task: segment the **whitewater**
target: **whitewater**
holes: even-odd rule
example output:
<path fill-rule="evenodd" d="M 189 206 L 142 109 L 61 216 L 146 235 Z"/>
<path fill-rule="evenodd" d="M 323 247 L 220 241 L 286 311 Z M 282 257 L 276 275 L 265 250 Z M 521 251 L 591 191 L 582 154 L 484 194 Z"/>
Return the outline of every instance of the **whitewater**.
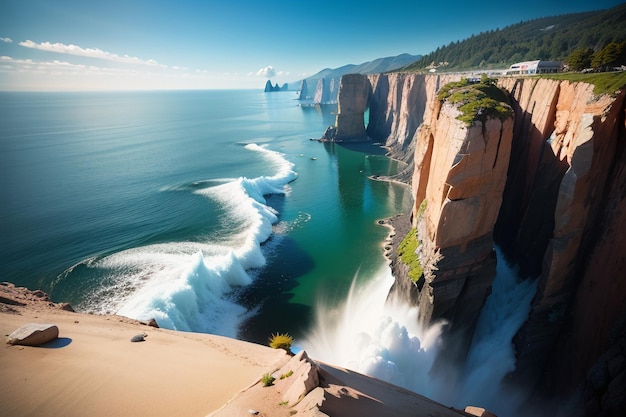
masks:
<path fill-rule="evenodd" d="M 503 416 L 512 415 L 523 397 L 517 392 L 512 391 L 502 383 L 507 374 L 515 370 L 515 354 L 512 340 L 527 316 L 536 288 L 536 279 L 519 280 L 516 267 L 507 264 L 499 248 L 495 247 L 498 261 L 492 290 L 480 314 L 464 368 L 458 370 L 452 381 L 448 374 L 444 377 L 433 368 L 434 361 L 445 340 L 442 335 L 446 322 L 442 320 L 425 329 L 418 325 L 418 308 L 397 300 L 387 299 L 394 279 L 388 267 L 384 267 L 362 286 L 356 286 L 356 278 L 345 301 L 333 304 L 322 297 L 316 309 L 316 324 L 302 344 L 311 357 L 363 373 L 406 388 L 445 404 L 462 409 L 469 405 L 478 405 Z"/>
<path fill-rule="evenodd" d="M 89 259 L 69 269 L 59 279 L 65 279 L 79 268 L 91 270 L 89 274 L 102 274 L 106 276 L 79 308 L 96 313 L 113 313 L 140 320 L 156 319 L 161 327 L 176 330 L 210 333 L 236 338 L 240 322 L 254 312 L 236 303 L 233 291 L 252 282 L 255 270 L 266 265 L 261 246 L 272 234 L 272 225 L 278 222 L 277 212 L 266 204 L 265 195 L 288 193 L 288 184 L 297 178 L 293 165 L 280 153 L 255 144 L 246 144 L 245 149 L 259 154 L 274 171 L 273 175 L 253 178 L 217 179 L 194 182 L 193 186 L 165 187 L 162 192 L 182 191 L 192 192 L 210 200 L 222 209 L 225 233 L 218 239 L 212 238 L 203 242 L 170 242 L 129 249 L 100 258 Z"/>

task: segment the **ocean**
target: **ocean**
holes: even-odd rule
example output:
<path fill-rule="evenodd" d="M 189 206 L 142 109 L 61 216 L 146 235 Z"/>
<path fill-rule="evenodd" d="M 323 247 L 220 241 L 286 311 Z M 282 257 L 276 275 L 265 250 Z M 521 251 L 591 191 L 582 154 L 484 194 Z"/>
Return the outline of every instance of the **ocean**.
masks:
<path fill-rule="evenodd" d="M 0 280 L 47 291 L 55 302 L 68 301 L 79 311 L 123 315 L 142 320 L 155 318 L 161 327 L 187 331 L 212 333 L 263 343 L 274 332 L 288 332 L 298 339 L 308 333 L 317 303 L 336 303 L 347 297 L 353 278 L 365 283 L 385 267 L 382 245 L 389 230 L 377 224 L 377 220 L 410 210 L 411 198 L 406 186 L 368 179 L 369 175 L 388 175 L 399 171 L 398 163 L 384 156 L 384 150 L 373 145 L 349 147 L 315 141 L 334 120 L 332 112 L 299 107 L 293 92 L 227 91 L 201 91 L 0 93 Z"/>

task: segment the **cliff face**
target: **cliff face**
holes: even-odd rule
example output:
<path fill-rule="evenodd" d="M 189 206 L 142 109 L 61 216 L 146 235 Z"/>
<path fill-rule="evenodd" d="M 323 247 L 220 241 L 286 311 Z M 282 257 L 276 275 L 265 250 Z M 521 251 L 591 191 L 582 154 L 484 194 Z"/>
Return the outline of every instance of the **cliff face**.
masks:
<path fill-rule="evenodd" d="M 440 317 L 451 320 L 453 329 L 469 329 L 489 290 L 493 274 L 493 239 L 501 246 L 506 257 L 519 264 L 521 276 L 539 280 L 529 317 L 514 339 L 517 355 L 515 381 L 538 386 L 549 395 L 568 394 L 583 383 L 587 372 L 604 352 L 615 348 L 615 341 L 626 339 L 614 333 L 620 318 L 626 314 L 626 286 L 622 278 L 626 265 L 626 182 L 625 93 L 595 97 L 589 84 L 542 79 L 502 78 L 497 84 L 508 92 L 515 118 L 507 121 L 490 120 L 483 126 L 468 129 L 455 119 L 455 109 L 436 100 L 438 89 L 459 76 L 388 74 L 351 79 L 350 95 L 339 94 L 340 108 L 349 109 L 350 96 L 357 98 L 359 113 L 369 107 L 368 137 L 388 145 L 391 155 L 407 162 L 409 169 L 402 178 L 411 184 L 416 199 L 412 218 L 422 241 L 420 256 L 425 270 L 422 290 L 407 299 L 420 300 L 420 320 L 426 323 Z M 626 381 L 622 368 L 613 366 L 599 384 L 597 373 L 589 376 L 593 381 L 589 404 L 603 404 L 601 397 L 615 391 L 615 381 Z M 348 109 L 343 117 L 340 109 L 336 129 L 362 133 L 360 123 L 356 131 Z M 419 206 L 426 199 L 426 209 L 420 217 Z M 470 337 L 471 333 L 460 331 L 462 338 Z"/>
<path fill-rule="evenodd" d="M 362 141 L 367 139 L 367 134 L 365 129 L 364 114 L 367 107 L 370 94 L 370 87 L 366 77 L 358 74 L 349 74 L 344 76 L 340 79 L 338 98 L 338 110 L 336 120 L 335 129 L 330 132 L 325 133 L 325 139 L 332 140 L 340 142 L 345 141 Z"/>
<path fill-rule="evenodd" d="M 415 74 L 393 73 L 391 74 L 379 74 L 367 76 L 371 86 L 372 96 L 369 102 L 369 123 L 367 129 L 368 135 L 389 147 L 393 156 L 402 160 L 408 160 L 412 159 L 412 148 L 414 136 L 422 121 L 430 119 L 435 101 L 435 97 L 441 85 L 461 79 L 459 75 L 436 76 L 426 77 Z M 411 146 L 411 152 L 407 151 Z"/>
<path fill-rule="evenodd" d="M 503 205 L 495 232 L 527 275 L 539 277 L 538 289 L 529 318 L 515 338 L 518 374 L 524 379 L 535 380 L 548 364 L 552 375 L 549 383 L 561 388 L 578 383 L 608 343 L 607 337 L 619 317 L 624 311 L 626 288 L 617 277 L 623 276 L 626 246 L 616 230 L 624 230 L 624 129 L 624 95 L 594 97 L 591 85 L 562 81 L 505 79 L 500 83 L 511 92 L 516 112 L 514 147 Z M 555 351 L 564 350 L 564 339 L 576 344 L 576 359 L 570 355 L 554 355 Z"/>
<path fill-rule="evenodd" d="M 415 201 L 425 205 L 422 214 L 414 213 L 420 245 L 418 249 L 424 273 L 424 282 L 419 297 L 419 319 L 425 326 L 435 320 L 444 319 L 450 323 L 448 337 L 455 340 L 447 346 L 454 346 L 455 352 L 448 351 L 447 360 L 463 360 L 482 306 L 489 293 L 495 274 L 496 263 L 492 233 L 499 210 L 505 183 L 511 147 L 513 117 L 502 120 L 490 118 L 469 127 L 457 119 L 459 112 L 455 106 L 444 101 L 442 107 L 431 113 L 431 119 L 418 129 L 414 181 L 417 185 Z"/>

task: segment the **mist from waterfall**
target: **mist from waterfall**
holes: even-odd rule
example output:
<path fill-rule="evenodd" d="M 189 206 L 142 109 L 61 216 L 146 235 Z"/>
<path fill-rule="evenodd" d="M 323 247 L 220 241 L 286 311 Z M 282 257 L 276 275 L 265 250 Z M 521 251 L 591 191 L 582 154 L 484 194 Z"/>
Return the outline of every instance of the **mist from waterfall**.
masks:
<path fill-rule="evenodd" d="M 516 396 L 500 383 L 507 374 L 514 370 L 515 357 L 512 339 L 528 315 L 531 301 L 536 289 L 536 280 L 517 280 L 517 270 L 508 265 L 496 247 L 498 258 L 497 274 L 491 292 L 481 312 L 465 365 L 457 370 L 453 381 L 446 379 L 433 368 L 433 363 L 445 339 L 443 333 L 446 322 L 440 321 L 425 329 L 418 326 L 418 309 L 401 302 L 386 299 L 394 280 L 387 266 L 362 285 L 356 276 L 348 296 L 343 302 L 333 304 L 331 300 L 322 297 L 317 305 L 315 325 L 302 344 L 311 357 L 381 379 L 406 388 L 452 407 L 463 409 L 467 405 L 481 406 L 501 416 L 510 415 L 517 406 Z"/>

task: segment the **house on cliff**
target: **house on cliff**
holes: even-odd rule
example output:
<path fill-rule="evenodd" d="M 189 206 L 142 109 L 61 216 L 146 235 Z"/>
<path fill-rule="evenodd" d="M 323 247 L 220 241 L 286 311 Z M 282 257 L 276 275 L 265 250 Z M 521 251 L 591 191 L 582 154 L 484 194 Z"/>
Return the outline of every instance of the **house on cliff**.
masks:
<path fill-rule="evenodd" d="M 534 61 L 528 61 L 512 64 L 506 72 L 506 75 L 530 75 L 550 73 L 556 73 L 562 71 L 563 63 L 560 61 L 547 61 L 538 60 Z"/>

